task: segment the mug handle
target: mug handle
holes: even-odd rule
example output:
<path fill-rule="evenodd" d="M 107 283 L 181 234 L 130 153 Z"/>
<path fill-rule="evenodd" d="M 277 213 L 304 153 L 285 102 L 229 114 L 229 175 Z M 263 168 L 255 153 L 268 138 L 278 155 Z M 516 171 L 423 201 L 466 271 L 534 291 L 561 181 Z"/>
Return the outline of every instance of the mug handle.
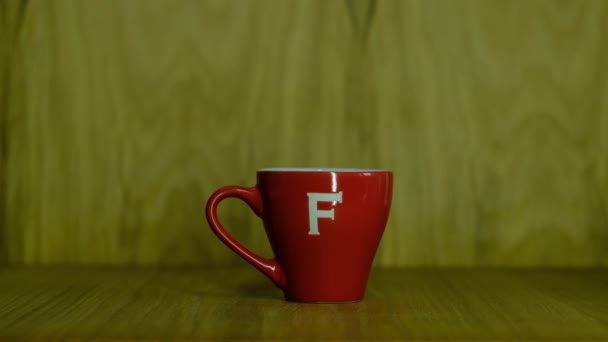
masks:
<path fill-rule="evenodd" d="M 240 243 L 229 233 L 225 229 L 217 217 L 217 208 L 220 202 L 225 199 L 231 197 L 240 199 L 246 203 L 254 212 L 258 217 L 262 217 L 263 208 L 260 190 L 256 187 L 227 186 L 220 189 L 213 193 L 207 202 L 206 209 L 206 218 L 211 228 L 220 240 L 233 251 L 273 281 L 274 284 L 281 289 L 284 289 L 286 285 L 286 278 L 283 269 L 275 259 L 269 259 L 258 256 Z"/>

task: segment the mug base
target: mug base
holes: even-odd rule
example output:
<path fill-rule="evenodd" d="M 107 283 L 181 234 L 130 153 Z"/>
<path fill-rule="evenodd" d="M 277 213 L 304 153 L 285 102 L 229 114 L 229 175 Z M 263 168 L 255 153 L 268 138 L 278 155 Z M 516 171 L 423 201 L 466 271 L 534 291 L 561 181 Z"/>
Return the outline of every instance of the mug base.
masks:
<path fill-rule="evenodd" d="M 339 301 L 333 300 L 304 300 L 293 298 L 291 298 L 285 297 L 285 300 L 289 302 L 305 304 L 349 304 L 361 302 L 363 298 L 351 300 L 337 300 Z"/>

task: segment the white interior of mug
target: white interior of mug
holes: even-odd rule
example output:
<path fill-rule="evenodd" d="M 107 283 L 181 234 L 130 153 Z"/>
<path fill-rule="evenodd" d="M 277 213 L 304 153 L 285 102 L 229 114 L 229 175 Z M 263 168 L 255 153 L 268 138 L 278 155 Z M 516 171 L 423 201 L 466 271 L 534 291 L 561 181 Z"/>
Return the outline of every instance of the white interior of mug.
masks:
<path fill-rule="evenodd" d="M 257 170 L 260 172 L 353 172 L 357 173 L 362 172 L 386 172 L 389 170 L 375 169 L 368 169 L 346 168 L 265 168 Z"/>

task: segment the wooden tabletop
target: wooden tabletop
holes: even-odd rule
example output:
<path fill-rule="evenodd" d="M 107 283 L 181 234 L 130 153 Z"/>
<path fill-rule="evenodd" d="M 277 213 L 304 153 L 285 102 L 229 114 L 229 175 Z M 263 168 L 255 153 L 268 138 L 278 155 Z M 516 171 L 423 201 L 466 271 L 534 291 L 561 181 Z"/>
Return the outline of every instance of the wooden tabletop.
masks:
<path fill-rule="evenodd" d="M 279 290 L 251 268 L 220 269 L 158 269 L 42 268 L 38 269 L 0 268 L 0 336 L 4 339 L 58 340 L 201 339 L 338 339 L 505 340 L 509 339 L 550 340 L 608 340 L 608 270 L 559 270 L 375 269 L 372 274 L 366 297 L 362 302 L 346 304 L 298 304 L 284 301 Z"/>

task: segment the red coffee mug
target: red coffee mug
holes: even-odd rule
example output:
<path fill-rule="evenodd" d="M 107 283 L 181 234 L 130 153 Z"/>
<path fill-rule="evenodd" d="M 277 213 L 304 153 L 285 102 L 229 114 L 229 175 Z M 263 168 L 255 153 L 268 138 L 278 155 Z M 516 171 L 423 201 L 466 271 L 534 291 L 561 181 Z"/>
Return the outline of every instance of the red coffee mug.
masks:
<path fill-rule="evenodd" d="M 230 186 L 219 189 L 209 198 L 206 208 L 207 219 L 214 233 L 232 250 L 268 277 L 283 291 L 287 300 L 301 302 L 347 302 L 358 301 L 363 298 L 371 266 L 388 218 L 392 194 L 392 172 L 381 170 L 347 169 L 262 169 L 257 172 L 257 185 L 253 187 Z M 246 202 L 263 221 L 275 258 L 269 259 L 258 256 L 238 242 L 224 228 L 217 218 L 217 206 L 226 197 L 236 197 Z"/>

